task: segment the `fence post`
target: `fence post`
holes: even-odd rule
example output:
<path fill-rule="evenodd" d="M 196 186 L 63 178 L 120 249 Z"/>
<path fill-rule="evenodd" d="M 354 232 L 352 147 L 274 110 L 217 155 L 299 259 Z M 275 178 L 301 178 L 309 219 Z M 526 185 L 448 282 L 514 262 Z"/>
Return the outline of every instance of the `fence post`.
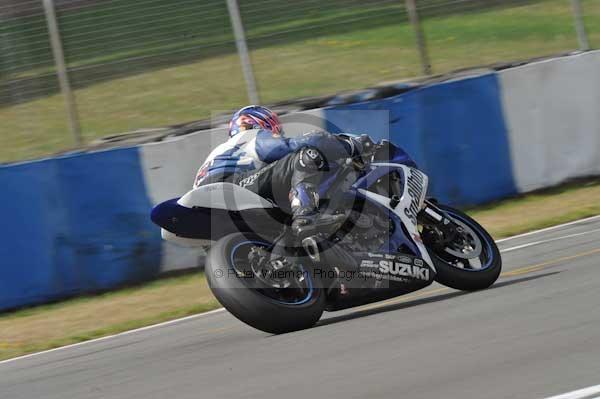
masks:
<path fill-rule="evenodd" d="M 425 37 L 423 29 L 420 20 L 416 4 L 416 0 L 406 0 L 406 6 L 407 10 L 410 20 L 411 25 L 414 27 L 417 44 L 421 60 L 422 70 L 425 75 L 429 75 L 432 73 L 432 69 L 427 49 Z"/>
<path fill-rule="evenodd" d="M 81 131 L 76 102 L 70 83 L 66 66 L 64 54 L 54 6 L 53 0 L 43 0 L 43 2 L 50 39 L 53 54 L 61 91 L 64 97 L 67 110 L 70 128 L 75 140 L 76 146 L 81 146 L 82 142 Z"/>
<path fill-rule="evenodd" d="M 587 35 L 583 18 L 583 13 L 582 9 L 581 0 L 571 0 L 577 34 L 578 37 L 579 47 L 581 51 L 586 51 L 590 49 L 590 47 Z"/>
<path fill-rule="evenodd" d="M 257 89 L 253 70 L 249 55 L 245 34 L 238 5 L 237 0 L 227 0 L 227 4 L 231 22 L 236 41 L 236 45 L 240 59 L 243 73 L 246 82 L 248 95 L 249 99 L 252 104 L 259 104 L 260 102 Z"/>

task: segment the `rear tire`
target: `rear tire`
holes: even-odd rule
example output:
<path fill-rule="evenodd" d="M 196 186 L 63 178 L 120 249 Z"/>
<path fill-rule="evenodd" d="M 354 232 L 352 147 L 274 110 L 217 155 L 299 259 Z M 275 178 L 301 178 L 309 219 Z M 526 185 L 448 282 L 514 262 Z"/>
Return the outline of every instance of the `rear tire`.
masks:
<path fill-rule="evenodd" d="M 233 253 L 245 245 L 269 245 L 265 240 L 252 235 L 240 233 L 234 233 L 219 240 L 211 249 L 208 255 L 205 270 L 209 285 L 213 293 L 221 304 L 232 314 L 241 321 L 255 328 L 270 333 L 279 334 L 309 328 L 313 326 L 320 318 L 325 307 L 325 295 L 319 281 L 315 281 L 316 277 L 310 270 L 305 269 L 312 287 L 306 298 L 296 303 L 286 303 L 273 299 L 254 289 L 248 287 L 247 283 L 235 273 L 232 262 L 234 258 Z"/>
<path fill-rule="evenodd" d="M 486 253 L 489 258 L 489 264 L 480 270 L 461 269 L 448 263 L 431 251 L 430 250 L 431 258 L 437 271 L 435 280 L 444 285 L 456 289 L 466 291 L 474 291 L 484 289 L 490 287 L 498 278 L 501 272 L 502 266 L 502 262 L 500 252 L 494 240 L 481 225 L 464 213 L 456 209 L 445 205 L 437 204 L 439 208 L 448 213 L 451 218 L 457 219 L 474 230 L 483 243 Z"/>

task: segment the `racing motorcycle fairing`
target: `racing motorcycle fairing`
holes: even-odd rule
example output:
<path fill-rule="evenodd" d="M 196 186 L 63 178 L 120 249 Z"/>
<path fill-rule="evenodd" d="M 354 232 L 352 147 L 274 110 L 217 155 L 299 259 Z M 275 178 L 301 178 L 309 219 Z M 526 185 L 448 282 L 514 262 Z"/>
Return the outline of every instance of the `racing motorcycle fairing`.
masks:
<path fill-rule="evenodd" d="M 181 198 L 177 198 L 161 203 L 152 210 L 151 220 L 169 233 L 162 232 L 164 238 L 182 245 L 194 245 L 193 241 L 176 239 L 178 238 L 215 241 L 228 234 L 240 231 L 255 231 L 258 225 L 261 230 L 280 229 L 285 217 L 272 203 L 253 192 L 235 184 L 224 182 L 219 182 L 201 186 L 191 190 Z"/>
<path fill-rule="evenodd" d="M 182 198 L 176 198 L 164 202 L 154 207 L 151 213 L 151 220 L 163 229 L 162 238 L 184 246 L 201 245 L 191 240 L 215 241 L 229 234 L 242 231 L 250 231 L 263 232 L 267 238 L 270 231 L 274 234 L 281 229 L 288 215 L 278 208 L 272 206 L 264 208 L 246 208 L 235 212 L 227 209 L 213 208 L 202 206 L 185 206 L 180 204 Z M 196 192 L 193 196 L 198 196 L 202 192 Z M 189 204 L 188 197 L 184 203 Z"/>
<path fill-rule="evenodd" d="M 365 277 L 376 281 L 375 286 L 368 285 L 366 289 L 358 289 L 352 286 L 352 282 L 345 281 L 346 284 L 350 283 L 349 292 L 342 296 L 338 295 L 329 298 L 326 310 L 333 311 L 354 307 L 384 300 L 413 292 L 425 288 L 433 283 L 436 273 L 418 257 L 405 254 L 376 253 L 355 254 L 359 260 L 361 277 L 358 281 L 359 284 Z"/>
<path fill-rule="evenodd" d="M 367 200 L 378 205 L 387 211 L 394 226 L 393 231 L 388 241 L 380 250 L 390 253 L 396 252 L 403 245 L 412 251 L 414 255 L 421 257 L 430 267 L 434 267 L 426 248 L 421 239 L 417 224 L 417 215 L 423 206 L 428 184 L 428 177 L 418 169 L 401 164 L 389 163 L 372 163 L 370 172 L 356 182 L 353 188 Z M 382 191 L 378 184 L 382 178 L 396 173 L 398 183 L 395 189 L 393 184 L 389 184 L 389 188 Z M 398 191 L 399 195 L 393 192 Z"/>
<path fill-rule="evenodd" d="M 251 191 L 233 183 L 225 182 L 218 182 L 197 187 L 186 194 L 176 202 L 180 205 L 189 208 L 205 208 L 220 209 L 232 211 L 239 211 L 258 208 L 265 209 L 273 208 L 274 206 L 271 202 Z"/>

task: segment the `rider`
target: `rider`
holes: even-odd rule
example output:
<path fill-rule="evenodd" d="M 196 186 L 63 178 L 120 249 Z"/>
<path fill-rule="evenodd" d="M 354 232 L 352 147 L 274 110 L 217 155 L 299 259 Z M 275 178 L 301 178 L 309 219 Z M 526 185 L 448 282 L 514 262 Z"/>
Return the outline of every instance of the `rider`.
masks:
<path fill-rule="evenodd" d="M 276 113 L 263 106 L 250 105 L 241 109 L 234 114 L 229 124 L 229 140 L 215 148 L 200 169 L 195 180 L 194 187 L 218 181 L 227 181 L 237 184 L 273 201 L 283 209 L 291 211 L 293 232 L 301 227 L 312 223 L 318 216 L 319 195 L 318 190 L 322 175 L 343 160 L 350 158 L 360 161 L 360 156 L 364 147 L 372 145 L 372 141 L 367 136 L 353 137 L 346 135 L 333 135 L 329 133 L 314 131 L 297 138 L 285 138 L 281 123 Z"/>

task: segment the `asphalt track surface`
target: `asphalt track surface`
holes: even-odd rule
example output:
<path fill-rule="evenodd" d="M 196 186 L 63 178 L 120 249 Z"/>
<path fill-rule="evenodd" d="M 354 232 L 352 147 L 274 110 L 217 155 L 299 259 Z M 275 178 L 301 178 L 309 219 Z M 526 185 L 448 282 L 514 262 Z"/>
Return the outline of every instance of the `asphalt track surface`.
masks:
<path fill-rule="evenodd" d="M 348 311 L 326 314 L 318 326 L 312 329 L 278 336 L 271 335 L 249 328 L 225 312 L 218 312 L 76 346 L 0 363 L 0 399 L 77 398 L 195 398 L 372 398 L 544 398 L 600 384 L 600 217 L 585 221 L 500 242 L 504 261 L 504 273 L 492 289 L 468 294 L 435 285 L 410 295 Z"/>

